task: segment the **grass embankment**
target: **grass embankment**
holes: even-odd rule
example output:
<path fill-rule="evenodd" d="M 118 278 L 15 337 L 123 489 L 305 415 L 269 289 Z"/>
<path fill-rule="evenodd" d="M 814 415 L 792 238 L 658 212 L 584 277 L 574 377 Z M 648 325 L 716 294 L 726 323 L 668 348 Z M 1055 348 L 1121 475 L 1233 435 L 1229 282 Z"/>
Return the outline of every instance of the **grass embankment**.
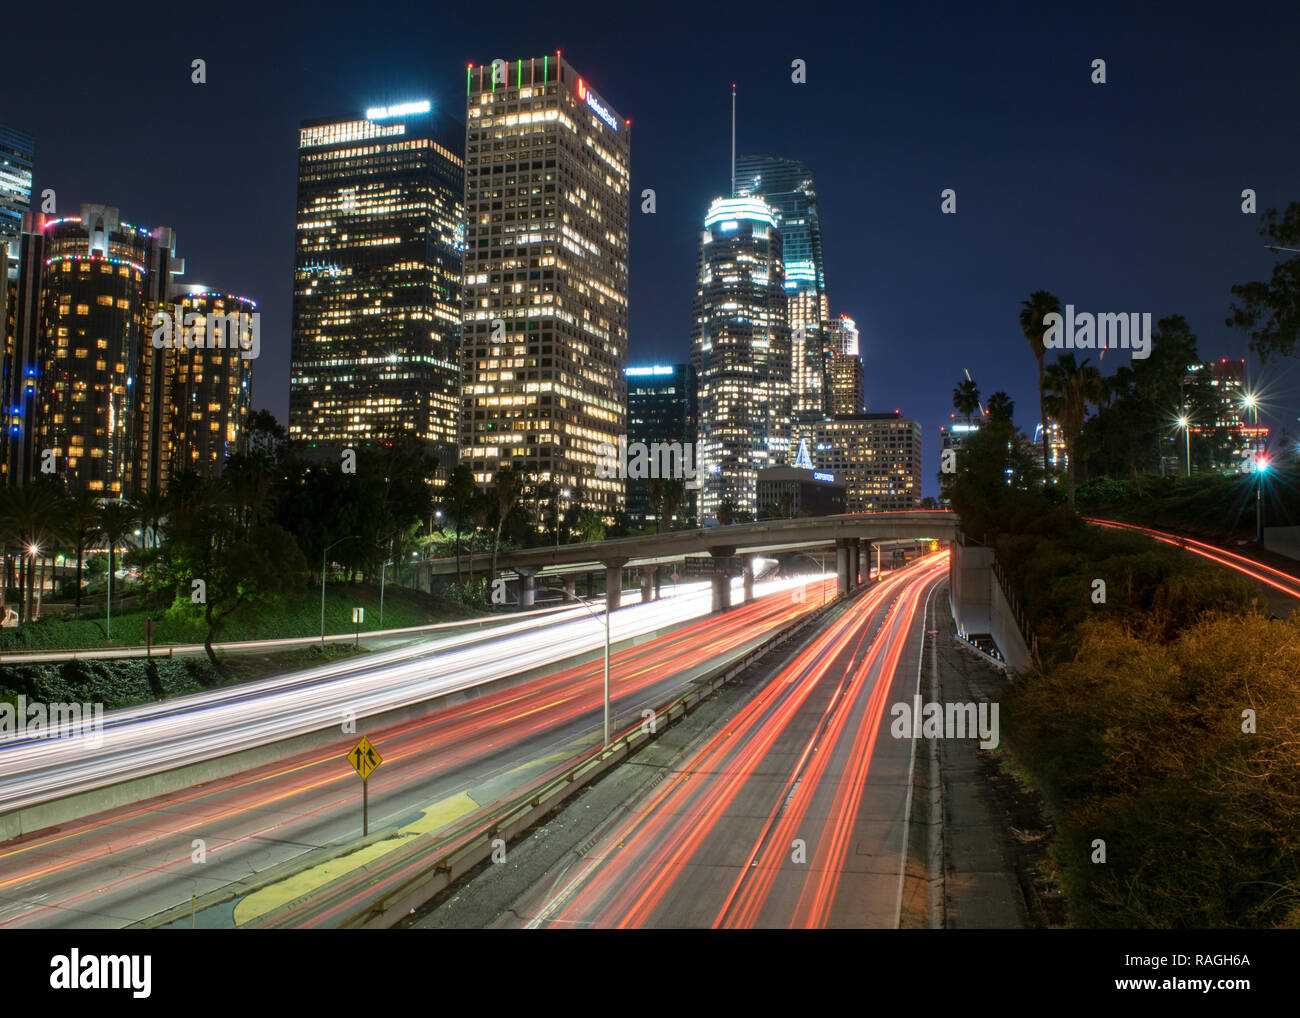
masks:
<path fill-rule="evenodd" d="M 145 644 L 145 619 L 152 617 L 154 624 L 154 645 L 203 643 L 205 631 L 202 626 L 168 613 L 165 607 L 140 608 L 121 614 L 114 612 L 111 621 L 112 643 L 106 642 L 107 622 L 104 604 L 90 605 L 83 600 L 81 617 L 74 619 L 46 615 L 30 625 L 0 630 L 0 651 L 23 648 L 35 650 L 88 649 Z M 359 628 L 362 633 L 480 617 L 484 613 L 416 591 L 390 586 L 384 590 L 383 624 L 379 619 L 379 586 L 331 584 L 326 589 L 326 634 L 351 634 L 358 628 L 351 622 L 353 607 L 365 608 L 365 621 Z M 275 613 L 236 611 L 223 625 L 215 642 L 319 636 L 321 602 L 319 589 L 306 591 L 288 601 Z"/>
<path fill-rule="evenodd" d="M 1076 495 L 1077 509 L 1084 515 L 1114 519 L 1215 540 L 1254 539 L 1256 531 L 1256 500 L 1257 478 L 1254 474 L 1202 474 L 1189 477 L 1166 476 L 1123 481 L 1101 477 L 1080 486 Z M 1300 525 L 1300 475 L 1288 465 L 1265 472 L 1263 484 L 1264 522 L 1268 527 Z"/>
<path fill-rule="evenodd" d="M 1264 615 L 1259 591 L 1218 567 L 1133 535 L 1084 528 L 1054 534 L 998 537 L 999 554 L 1039 636 L 1044 666 L 1006 686 L 1001 699 L 1003 732 L 1011 766 L 1027 772 L 1043 795 L 1056 827 L 1052 852 L 1066 893 L 1070 926 L 1117 928 L 1300 927 L 1300 665 L 1300 616 L 1283 622 Z M 1106 580 L 1106 603 L 1092 603 L 1093 580 Z M 1104 863 L 1095 845 L 1104 841 Z"/>
<path fill-rule="evenodd" d="M 203 655 L 167 658 L 165 648 L 150 661 L 139 659 L 80 660 L 42 665 L 0 665 L 0 699 L 12 702 L 20 694 L 39 702 L 98 703 L 112 709 L 308 668 L 357 653 L 350 644 L 335 643 L 291 648 L 272 652 L 219 654 L 220 670 Z M 112 618 L 113 644 L 105 643 L 102 606 L 96 616 L 64 620 L 49 616 L 29 626 L 0 631 L 0 647 L 10 650 L 92 649 L 144 643 L 144 620 L 151 615 L 155 622 L 154 646 L 169 643 L 201 643 L 205 632 L 159 610 L 140 610 Z M 311 636 L 320 632 L 320 598 L 310 592 L 293 599 L 273 616 L 237 613 L 219 635 L 217 642 Z M 388 629 L 483 617 L 484 613 L 416 591 L 390 587 L 385 590 L 383 628 Z M 353 633 L 352 607 L 363 606 L 367 622 L 360 627 L 362 634 L 378 630 L 378 587 L 337 585 L 327 589 L 326 620 L 328 633 Z"/>

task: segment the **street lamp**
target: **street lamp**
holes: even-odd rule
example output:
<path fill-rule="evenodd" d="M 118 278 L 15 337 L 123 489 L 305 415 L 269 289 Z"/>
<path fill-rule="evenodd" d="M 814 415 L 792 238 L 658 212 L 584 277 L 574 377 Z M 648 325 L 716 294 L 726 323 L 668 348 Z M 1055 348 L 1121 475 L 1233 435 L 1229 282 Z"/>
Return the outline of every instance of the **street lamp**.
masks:
<path fill-rule="evenodd" d="M 1178 418 L 1178 425 L 1184 429 L 1186 440 L 1186 454 L 1187 458 L 1186 475 L 1190 479 L 1190 435 L 1189 420 L 1185 415 Z"/>
<path fill-rule="evenodd" d="M 350 535 L 334 542 L 325 548 L 322 555 L 322 585 L 321 608 L 321 642 L 324 643 L 325 633 L 325 606 L 326 584 L 327 558 L 328 551 L 339 544 L 352 539 L 357 539 L 358 535 Z"/>
<path fill-rule="evenodd" d="M 610 741 L 610 613 L 607 596 L 604 615 L 605 619 L 604 678 L 603 701 L 603 748 L 608 748 Z M 597 618 L 585 601 L 575 595 L 575 599 L 593 618 Z"/>

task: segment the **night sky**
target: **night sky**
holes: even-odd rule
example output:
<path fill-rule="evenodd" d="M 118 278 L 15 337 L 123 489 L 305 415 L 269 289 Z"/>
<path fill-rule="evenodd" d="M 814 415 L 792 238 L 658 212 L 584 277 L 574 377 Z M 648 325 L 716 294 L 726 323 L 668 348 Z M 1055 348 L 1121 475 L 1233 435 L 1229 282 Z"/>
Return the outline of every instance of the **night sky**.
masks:
<path fill-rule="evenodd" d="M 1017 423 L 1031 431 L 1037 416 L 1034 359 L 1017 325 L 1019 302 L 1040 287 L 1085 311 L 1181 313 L 1190 321 L 1204 358 L 1244 357 L 1266 400 L 1261 422 L 1300 436 L 1300 363 L 1291 358 L 1260 368 L 1243 335 L 1224 326 L 1233 283 L 1267 278 L 1274 260 L 1240 206 L 1243 188 L 1256 189 L 1260 211 L 1300 199 L 1300 6 L 1279 4 L 1132 12 L 1121 6 L 925 6 L 887 11 L 806 3 L 444 5 L 368 4 L 75 5 L 7 11 L 0 121 L 36 134 L 36 189 L 56 188 L 59 215 L 75 214 L 82 200 L 114 204 L 131 224 L 175 227 L 188 281 L 251 296 L 263 313 L 263 351 L 254 373 L 254 402 L 286 420 L 298 121 L 425 97 L 464 120 L 464 66 L 557 50 L 632 124 L 631 363 L 687 360 L 699 229 L 709 201 L 730 189 L 730 84 L 739 84 L 738 151 L 798 158 L 812 168 L 818 188 L 831 312 L 851 315 L 861 327 L 869 411 L 901 409 L 924 426 L 926 494 L 935 494 L 939 429 L 951 413 L 951 390 L 968 367 L 985 394 L 1005 388 L 1017 402 Z M 943 188 L 957 191 L 957 216 L 939 213 Z M 207 84 L 190 84 L 190 61 L 207 60 Z M 640 213 L 640 192 L 656 189 L 658 214 Z M 807 61 L 807 85 L 790 82 L 793 59 Z M 1107 85 L 1089 81 L 1094 58 L 1106 60 Z M 1102 363 L 1107 374 L 1128 354 L 1115 350 Z"/>

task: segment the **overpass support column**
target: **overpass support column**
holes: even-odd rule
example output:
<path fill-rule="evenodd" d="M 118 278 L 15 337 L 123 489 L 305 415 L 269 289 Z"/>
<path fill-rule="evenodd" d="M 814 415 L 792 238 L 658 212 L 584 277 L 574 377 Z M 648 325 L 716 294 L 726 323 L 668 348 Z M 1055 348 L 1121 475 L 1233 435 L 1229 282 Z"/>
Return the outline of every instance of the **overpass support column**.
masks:
<path fill-rule="evenodd" d="M 748 604 L 754 600 L 754 565 L 756 557 L 754 554 L 748 554 L 743 556 L 744 569 L 743 574 L 743 603 Z"/>
<path fill-rule="evenodd" d="M 655 567 L 653 582 L 653 599 L 657 601 L 661 598 L 661 585 L 663 570 L 662 565 Z"/>
<path fill-rule="evenodd" d="M 860 538 L 849 538 L 848 543 L 850 556 L 849 573 L 849 581 L 850 589 L 856 589 L 861 583 L 860 577 L 861 569 Z"/>
<path fill-rule="evenodd" d="M 612 611 L 617 610 L 621 605 L 622 571 L 627 560 L 624 558 L 605 560 L 606 574 L 606 592 L 607 610 Z"/>
<path fill-rule="evenodd" d="M 731 576 L 723 570 L 712 574 L 712 612 L 717 613 L 730 609 L 730 596 Z"/>
<path fill-rule="evenodd" d="M 646 603 L 650 601 L 655 584 L 655 578 L 658 571 L 658 565 L 648 565 L 641 567 L 640 573 L 641 603 Z"/>
<path fill-rule="evenodd" d="M 533 608 L 535 603 L 535 571 L 525 567 L 515 567 L 519 577 L 519 605 L 522 611 Z"/>
<path fill-rule="evenodd" d="M 836 545 L 837 593 L 841 597 L 847 596 L 851 589 L 849 580 L 850 570 L 850 549 L 846 540 L 842 539 Z"/>
<path fill-rule="evenodd" d="M 576 577 L 572 575 L 563 577 L 564 591 L 564 603 L 572 603 L 576 601 Z"/>
<path fill-rule="evenodd" d="M 871 541 L 866 539 L 859 539 L 859 552 L 860 568 L 862 583 L 866 584 L 870 582 L 870 572 L 872 564 L 872 556 L 873 546 Z"/>

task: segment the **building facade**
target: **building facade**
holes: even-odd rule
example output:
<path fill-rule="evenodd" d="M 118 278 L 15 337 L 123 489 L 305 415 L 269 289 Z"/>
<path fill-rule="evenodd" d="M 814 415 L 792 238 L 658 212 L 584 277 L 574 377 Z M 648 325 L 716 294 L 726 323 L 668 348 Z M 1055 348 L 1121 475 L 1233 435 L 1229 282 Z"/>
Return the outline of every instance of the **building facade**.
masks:
<path fill-rule="evenodd" d="M 78 216 L 48 221 L 44 227 L 41 321 L 38 346 L 36 442 L 37 469 L 44 474 L 46 457 L 69 487 L 116 499 L 133 493 L 139 488 L 140 410 L 137 381 L 154 307 L 165 301 L 172 275 L 183 271 L 183 262 L 175 258 L 174 233 L 164 226 L 152 231 L 123 222 L 115 207 L 84 203 Z"/>
<path fill-rule="evenodd" d="M 627 435 L 629 446 L 639 442 L 649 449 L 657 443 L 679 444 L 693 467 L 698 463 L 698 396 L 695 369 L 689 364 L 632 366 L 626 369 L 627 385 Z M 652 503 L 649 478 L 629 477 L 627 481 L 627 512 L 631 526 L 638 528 L 656 525 L 663 529 L 694 522 L 698 517 L 698 491 L 691 478 L 668 478 L 682 483 L 681 501 L 669 519 L 659 519 L 659 512 Z"/>
<path fill-rule="evenodd" d="M 791 332 L 791 411 L 794 417 L 824 416 L 832 411 L 829 389 L 830 359 L 824 323 L 830 318 L 827 296 L 821 231 L 814 180 L 810 171 L 799 161 L 763 155 L 741 155 L 736 160 L 736 197 L 760 197 L 776 212 L 783 245 L 783 285 L 787 301 L 788 322 Z"/>
<path fill-rule="evenodd" d="M 414 435 L 438 458 L 441 478 L 455 465 L 458 433 L 464 205 L 463 126 L 425 100 L 338 117 L 305 121 L 300 125 L 289 429 L 290 438 L 333 442 L 392 441 Z"/>
<path fill-rule="evenodd" d="M 252 405 L 252 363 L 261 343 L 252 336 L 257 308 L 253 300 L 193 286 L 172 295 L 164 311 L 182 324 L 193 315 L 199 322 L 187 334 L 178 332 L 167 347 L 155 342 L 157 329 L 143 347 L 138 387 L 140 426 L 138 488 L 166 490 L 176 476 L 192 473 L 207 479 L 220 477 L 228 458 L 240 451 Z M 222 322 L 221 345 L 208 344 L 209 322 Z"/>
<path fill-rule="evenodd" d="M 898 511 L 919 508 L 922 496 L 922 429 L 918 421 L 904 418 L 899 410 L 891 413 L 872 413 L 838 416 L 816 424 L 812 455 L 816 469 L 833 473 L 846 486 L 847 512 Z"/>
<path fill-rule="evenodd" d="M 784 274 L 782 237 L 776 212 L 760 198 L 715 199 L 706 216 L 700 243 L 692 340 L 692 362 L 699 379 L 700 437 L 705 472 L 701 511 L 705 520 L 716 519 L 722 505 L 751 518 L 758 512 L 757 481 L 759 470 L 787 463 L 791 450 L 791 345 Z"/>
<path fill-rule="evenodd" d="M 630 124 L 559 53 L 467 67 L 465 288 L 460 411 L 460 455 L 480 484 L 489 484 L 501 467 L 515 468 L 534 491 L 571 489 L 580 493 L 581 506 L 611 518 L 625 508 L 624 479 L 597 474 L 602 452 L 627 435 L 628 249 L 630 186 Z"/>
<path fill-rule="evenodd" d="M 836 515 L 844 513 L 848 504 L 845 484 L 838 482 L 834 472 L 787 466 L 774 466 L 759 472 L 757 488 L 760 518 L 793 519 L 808 516 Z"/>
<path fill-rule="evenodd" d="M 24 217 L 31 209 L 34 166 L 34 136 L 0 123 L 0 245 L 19 237 L 22 231 Z"/>

